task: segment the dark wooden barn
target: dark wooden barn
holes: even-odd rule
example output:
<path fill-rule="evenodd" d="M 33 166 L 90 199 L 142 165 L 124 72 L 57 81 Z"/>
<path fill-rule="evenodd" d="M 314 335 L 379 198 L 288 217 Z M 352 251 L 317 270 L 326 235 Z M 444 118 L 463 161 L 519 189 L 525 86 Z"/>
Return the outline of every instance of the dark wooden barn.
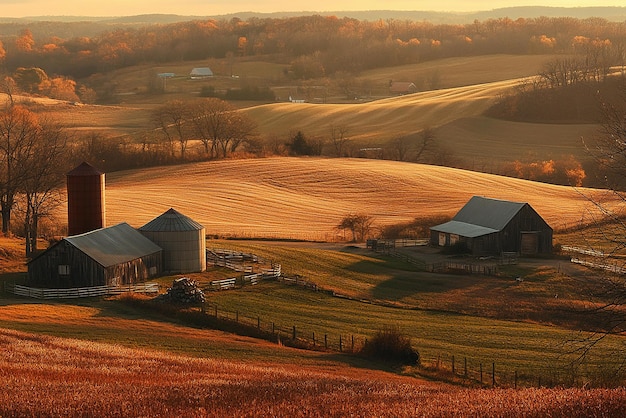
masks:
<path fill-rule="evenodd" d="M 539 254 L 548 254 L 552 252 L 553 230 L 528 203 L 520 203 L 474 196 L 449 222 L 430 228 L 430 241 L 432 245 L 444 246 L 463 245 L 474 255 L 497 255 L 508 252 L 526 255 Z"/>
<path fill-rule="evenodd" d="M 162 271 L 162 249 L 125 222 L 111 227 L 104 228 L 78 235 L 67 237 L 52 246 L 47 250 L 31 260 L 28 264 L 28 284 L 52 288 L 64 288 L 102 286 L 117 286 L 140 283 L 152 277 L 158 276 Z"/>

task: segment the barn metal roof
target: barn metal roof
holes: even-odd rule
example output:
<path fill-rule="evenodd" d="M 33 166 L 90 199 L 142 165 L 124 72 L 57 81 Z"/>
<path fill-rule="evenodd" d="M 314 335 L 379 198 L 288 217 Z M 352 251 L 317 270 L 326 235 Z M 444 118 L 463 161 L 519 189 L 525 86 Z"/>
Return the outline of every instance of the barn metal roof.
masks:
<path fill-rule="evenodd" d="M 470 200 L 454 217 L 453 220 L 491 228 L 498 230 L 502 230 L 527 203 L 514 202 L 488 198 L 478 196 L 474 196 Z"/>
<path fill-rule="evenodd" d="M 125 222 L 114 226 L 100 229 L 77 235 L 64 238 L 63 239 L 87 255 L 95 261 L 104 267 L 108 267 L 130 261 L 162 251 L 162 249 Z"/>
<path fill-rule="evenodd" d="M 456 234 L 467 237 L 475 237 L 484 235 L 503 230 L 506 226 L 527 203 L 522 203 L 482 197 L 478 196 L 474 196 L 466 204 L 453 218 L 450 222 L 430 228 L 436 231 Z"/>
<path fill-rule="evenodd" d="M 190 74 L 191 76 L 195 76 L 208 77 L 213 76 L 213 73 L 211 69 L 207 67 L 196 67 L 191 70 Z"/>
<path fill-rule="evenodd" d="M 461 236 L 471 238 L 487 235 L 493 233 L 498 232 L 498 230 L 477 225 L 462 222 L 454 221 L 455 220 L 430 228 L 433 230 L 440 232 L 460 235 Z"/>
<path fill-rule="evenodd" d="M 141 231 L 158 232 L 172 232 L 199 231 L 205 228 L 202 225 L 172 208 L 171 208 L 164 213 L 138 229 Z"/>

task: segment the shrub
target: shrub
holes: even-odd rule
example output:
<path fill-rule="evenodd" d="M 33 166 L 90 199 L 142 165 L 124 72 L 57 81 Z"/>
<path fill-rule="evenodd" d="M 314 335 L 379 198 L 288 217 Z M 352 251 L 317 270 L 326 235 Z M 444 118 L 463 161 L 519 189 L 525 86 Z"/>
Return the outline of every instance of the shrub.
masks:
<path fill-rule="evenodd" d="M 395 364 L 414 365 L 418 365 L 420 358 L 419 352 L 412 348 L 410 338 L 402 334 L 397 327 L 386 327 L 385 329 L 378 331 L 376 335 L 371 340 L 367 340 L 361 350 L 362 355 L 369 358 Z"/>

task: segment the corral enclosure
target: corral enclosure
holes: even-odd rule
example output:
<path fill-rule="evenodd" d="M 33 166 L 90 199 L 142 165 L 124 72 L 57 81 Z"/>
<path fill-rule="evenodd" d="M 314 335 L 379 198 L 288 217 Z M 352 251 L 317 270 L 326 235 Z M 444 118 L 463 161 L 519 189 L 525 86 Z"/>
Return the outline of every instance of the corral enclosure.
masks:
<path fill-rule="evenodd" d="M 125 221 L 138 228 L 154 216 L 174 206 L 204 226 L 207 234 L 242 237 L 265 237 L 334 240 L 339 232 L 335 229 L 344 215 L 351 213 L 363 213 L 373 217 L 376 225 L 389 225 L 435 214 L 453 215 L 474 195 L 514 201 L 527 201 L 555 230 L 573 226 L 586 219 L 591 208 L 587 196 L 602 199 L 606 192 L 540 183 L 436 166 L 376 160 L 274 157 L 262 159 L 231 160 L 197 163 L 161 168 L 116 172 L 108 175 L 107 198 L 108 216 L 111 223 Z M 59 219 L 65 219 L 65 206 L 58 211 Z"/>

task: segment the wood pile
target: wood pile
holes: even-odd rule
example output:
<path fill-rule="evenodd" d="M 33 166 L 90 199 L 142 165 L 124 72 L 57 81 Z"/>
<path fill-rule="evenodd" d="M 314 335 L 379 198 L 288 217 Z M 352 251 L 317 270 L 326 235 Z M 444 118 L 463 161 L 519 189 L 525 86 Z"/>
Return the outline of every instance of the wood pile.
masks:
<path fill-rule="evenodd" d="M 205 303 L 205 297 L 203 292 L 198 286 L 198 282 L 187 277 L 183 277 L 173 281 L 172 287 L 168 288 L 167 293 L 163 297 L 164 299 L 169 301 L 172 303 L 188 304 L 197 303 Z"/>

